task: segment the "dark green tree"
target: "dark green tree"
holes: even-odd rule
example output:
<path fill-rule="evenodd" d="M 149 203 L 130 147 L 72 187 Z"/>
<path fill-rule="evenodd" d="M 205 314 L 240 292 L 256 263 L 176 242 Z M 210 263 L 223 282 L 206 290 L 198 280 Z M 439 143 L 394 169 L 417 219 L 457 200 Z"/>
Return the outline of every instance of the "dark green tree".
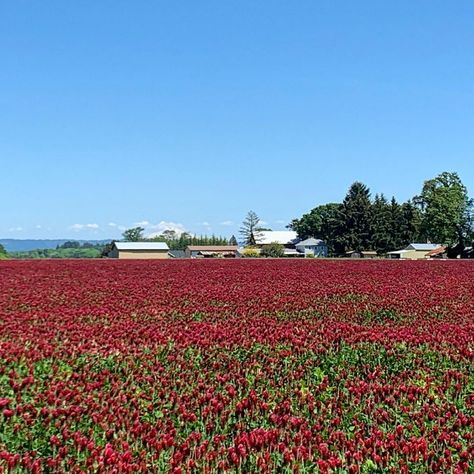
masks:
<path fill-rule="evenodd" d="M 103 247 L 101 252 L 100 255 L 101 258 L 106 258 L 113 249 L 114 245 L 116 241 L 114 240 L 113 240 L 109 243 L 108 243 Z"/>
<path fill-rule="evenodd" d="M 341 213 L 341 231 L 338 236 L 338 241 L 340 245 L 344 247 L 346 251 L 350 250 L 359 251 L 370 249 L 371 245 L 371 208 L 370 191 L 368 187 L 360 182 L 354 182 L 351 186 L 342 204 Z"/>
<path fill-rule="evenodd" d="M 420 211 L 411 201 L 407 201 L 400 206 L 398 230 L 397 236 L 399 240 L 397 248 L 401 248 L 406 246 L 411 243 L 415 242 L 426 241 L 426 235 L 425 237 L 420 233 L 420 229 L 422 216 Z"/>
<path fill-rule="evenodd" d="M 384 254 L 393 249 L 393 229 L 391 217 L 392 210 L 391 206 L 383 194 L 377 196 L 376 194 L 371 210 L 370 246 L 380 254 Z"/>
<path fill-rule="evenodd" d="M 238 245 L 238 243 L 236 238 L 233 234 L 229 240 L 229 245 L 236 246 Z"/>
<path fill-rule="evenodd" d="M 144 240 L 144 234 L 143 234 L 145 229 L 142 227 L 134 227 L 136 228 L 132 228 L 125 230 L 122 234 L 122 236 L 125 241 L 133 242 L 142 241 Z"/>
<path fill-rule="evenodd" d="M 246 245 L 256 245 L 262 231 L 260 225 L 260 219 L 254 211 L 249 211 L 249 212 L 244 220 L 240 229 L 240 233 Z"/>
<path fill-rule="evenodd" d="M 6 250 L 2 244 L 0 244 L 0 259 L 3 259 L 7 257 L 7 253 Z"/>
<path fill-rule="evenodd" d="M 337 255 L 344 252 L 344 248 L 339 245 L 337 239 L 340 233 L 341 221 L 341 209 L 342 205 L 338 203 L 330 203 L 318 206 L 308 213 L 303 215 L 300 219 L 293 219 L 287 227 L 297 232 L 298 236 L 302 239 L 312 237 L 324 240 L 328 246 L 329 255 Z"/>
<path fill-rule="evenodd" d="M 431 242 L 448 245 L 452 247 L 458 244 L 463 245 L 470 237 L 472 230 L 472 223 L 473 201 L 468 196 L 467 190 L 456 172 L 444 172 L 425 182 L 421 194 L 415 199 L 422 212 L 421 231 Z"/>

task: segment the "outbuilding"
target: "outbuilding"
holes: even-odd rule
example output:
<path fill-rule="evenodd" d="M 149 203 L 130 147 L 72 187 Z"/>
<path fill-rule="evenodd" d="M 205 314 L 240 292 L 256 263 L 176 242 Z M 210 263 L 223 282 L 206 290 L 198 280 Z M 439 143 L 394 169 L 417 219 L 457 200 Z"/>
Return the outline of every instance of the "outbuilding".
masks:
<path fill-rule="evenodd" d="M 372 250 L 359 250 L 361 251 L 356 250 L 352 250 L 347 252 L 346 253 L 347 257 L 352 258 L 363 258 L 368 259 L 377 258 L 378 256 L 376 251 Z"/>
<path fill-rule="evenodd" d="M 230 245 L 191 245 L 186 248 L 185 253 L 186 257 L 193 258 L 233 258 L 237 257 L 237 251 L 238 247 Z"/>
<path fill-rule="evenodd" d="M 388 257 L 393 259 L 412 260 L 416 260 L 423 259 L 427 258 L 428 253 L 441 247 L 442 246 L 438 244 L 426 243 L 411 243 L 405 249 L 389 252 L 387 253 Z"/>
<path fill-rule="evenodd" d="M 112 249 L 108 255 L 110 258 L 129 259 L 165 259 L 169 257 L 168 252 L 169 252 L 169 248 L 167 244 L 163 242 L 115 242 Z"/>

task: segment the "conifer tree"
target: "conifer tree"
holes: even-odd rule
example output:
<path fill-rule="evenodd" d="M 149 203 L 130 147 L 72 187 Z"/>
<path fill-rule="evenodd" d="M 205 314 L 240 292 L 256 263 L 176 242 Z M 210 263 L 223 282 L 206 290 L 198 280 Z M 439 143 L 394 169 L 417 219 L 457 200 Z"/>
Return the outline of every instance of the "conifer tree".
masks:
<path fill-rule="evenodd" d="M 359 251 L 370 249 L 371 243 L 371 210 L 370 191 L 368 187 L 360 182 L 354 182 L 351 186 L 342 204 L 341 213 L 341 232 L 339 240 L 344 247 L 346 251 L 350 250 Z"/>

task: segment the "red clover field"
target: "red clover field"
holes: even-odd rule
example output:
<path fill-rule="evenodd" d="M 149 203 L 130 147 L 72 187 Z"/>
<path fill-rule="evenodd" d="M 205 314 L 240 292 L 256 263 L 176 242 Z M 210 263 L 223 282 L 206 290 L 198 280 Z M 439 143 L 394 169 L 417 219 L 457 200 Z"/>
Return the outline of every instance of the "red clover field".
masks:
<path fill-rule="evenodd" d="M 444 261 L 254 260 L 207 259 L 164 261 L 0 261 L 0 472 L 5 473 L 391 473 L 474 473 L 474 265 L 468 261 Z"/>

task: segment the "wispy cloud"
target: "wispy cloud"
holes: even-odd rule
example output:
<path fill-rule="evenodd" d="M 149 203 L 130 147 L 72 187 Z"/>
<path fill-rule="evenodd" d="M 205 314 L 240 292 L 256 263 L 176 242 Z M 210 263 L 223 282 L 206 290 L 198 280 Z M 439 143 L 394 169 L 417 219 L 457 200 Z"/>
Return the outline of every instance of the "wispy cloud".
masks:
<path fill-rule="evenodd" d="M 42 225 L 38 224 L 34 227 L 37 229 L 41 229 L 42 227 Z"/>
<path fill-rule="evenodd" d="M 100 226 L 97 224 L 94 223 L 90 224 L 74 224 L 69 227 L 70 229 L 75 231 L 88 230 L 95 230 L 99 229 Z"/>
<path fill-rule="evenodd" d="M 226 220 L 222 222 L 221 221 L 220 225 L 225 226 L 230 226 L 234 225 L 234 222 L 231 220 Z"/>
<path fill-rule="evenodd" d="M 285 224 L 286 222 L 286 221 L 282 219 L 279 219 L 275 221 L 275 223 L 280 224 Z"/>
<path fill-rule="evenodd" d="M 7 230 L 10 232 L 19 232 L 23 230 L 23 227 L 17 226 L 19 227 L 12 227 Z"/>

